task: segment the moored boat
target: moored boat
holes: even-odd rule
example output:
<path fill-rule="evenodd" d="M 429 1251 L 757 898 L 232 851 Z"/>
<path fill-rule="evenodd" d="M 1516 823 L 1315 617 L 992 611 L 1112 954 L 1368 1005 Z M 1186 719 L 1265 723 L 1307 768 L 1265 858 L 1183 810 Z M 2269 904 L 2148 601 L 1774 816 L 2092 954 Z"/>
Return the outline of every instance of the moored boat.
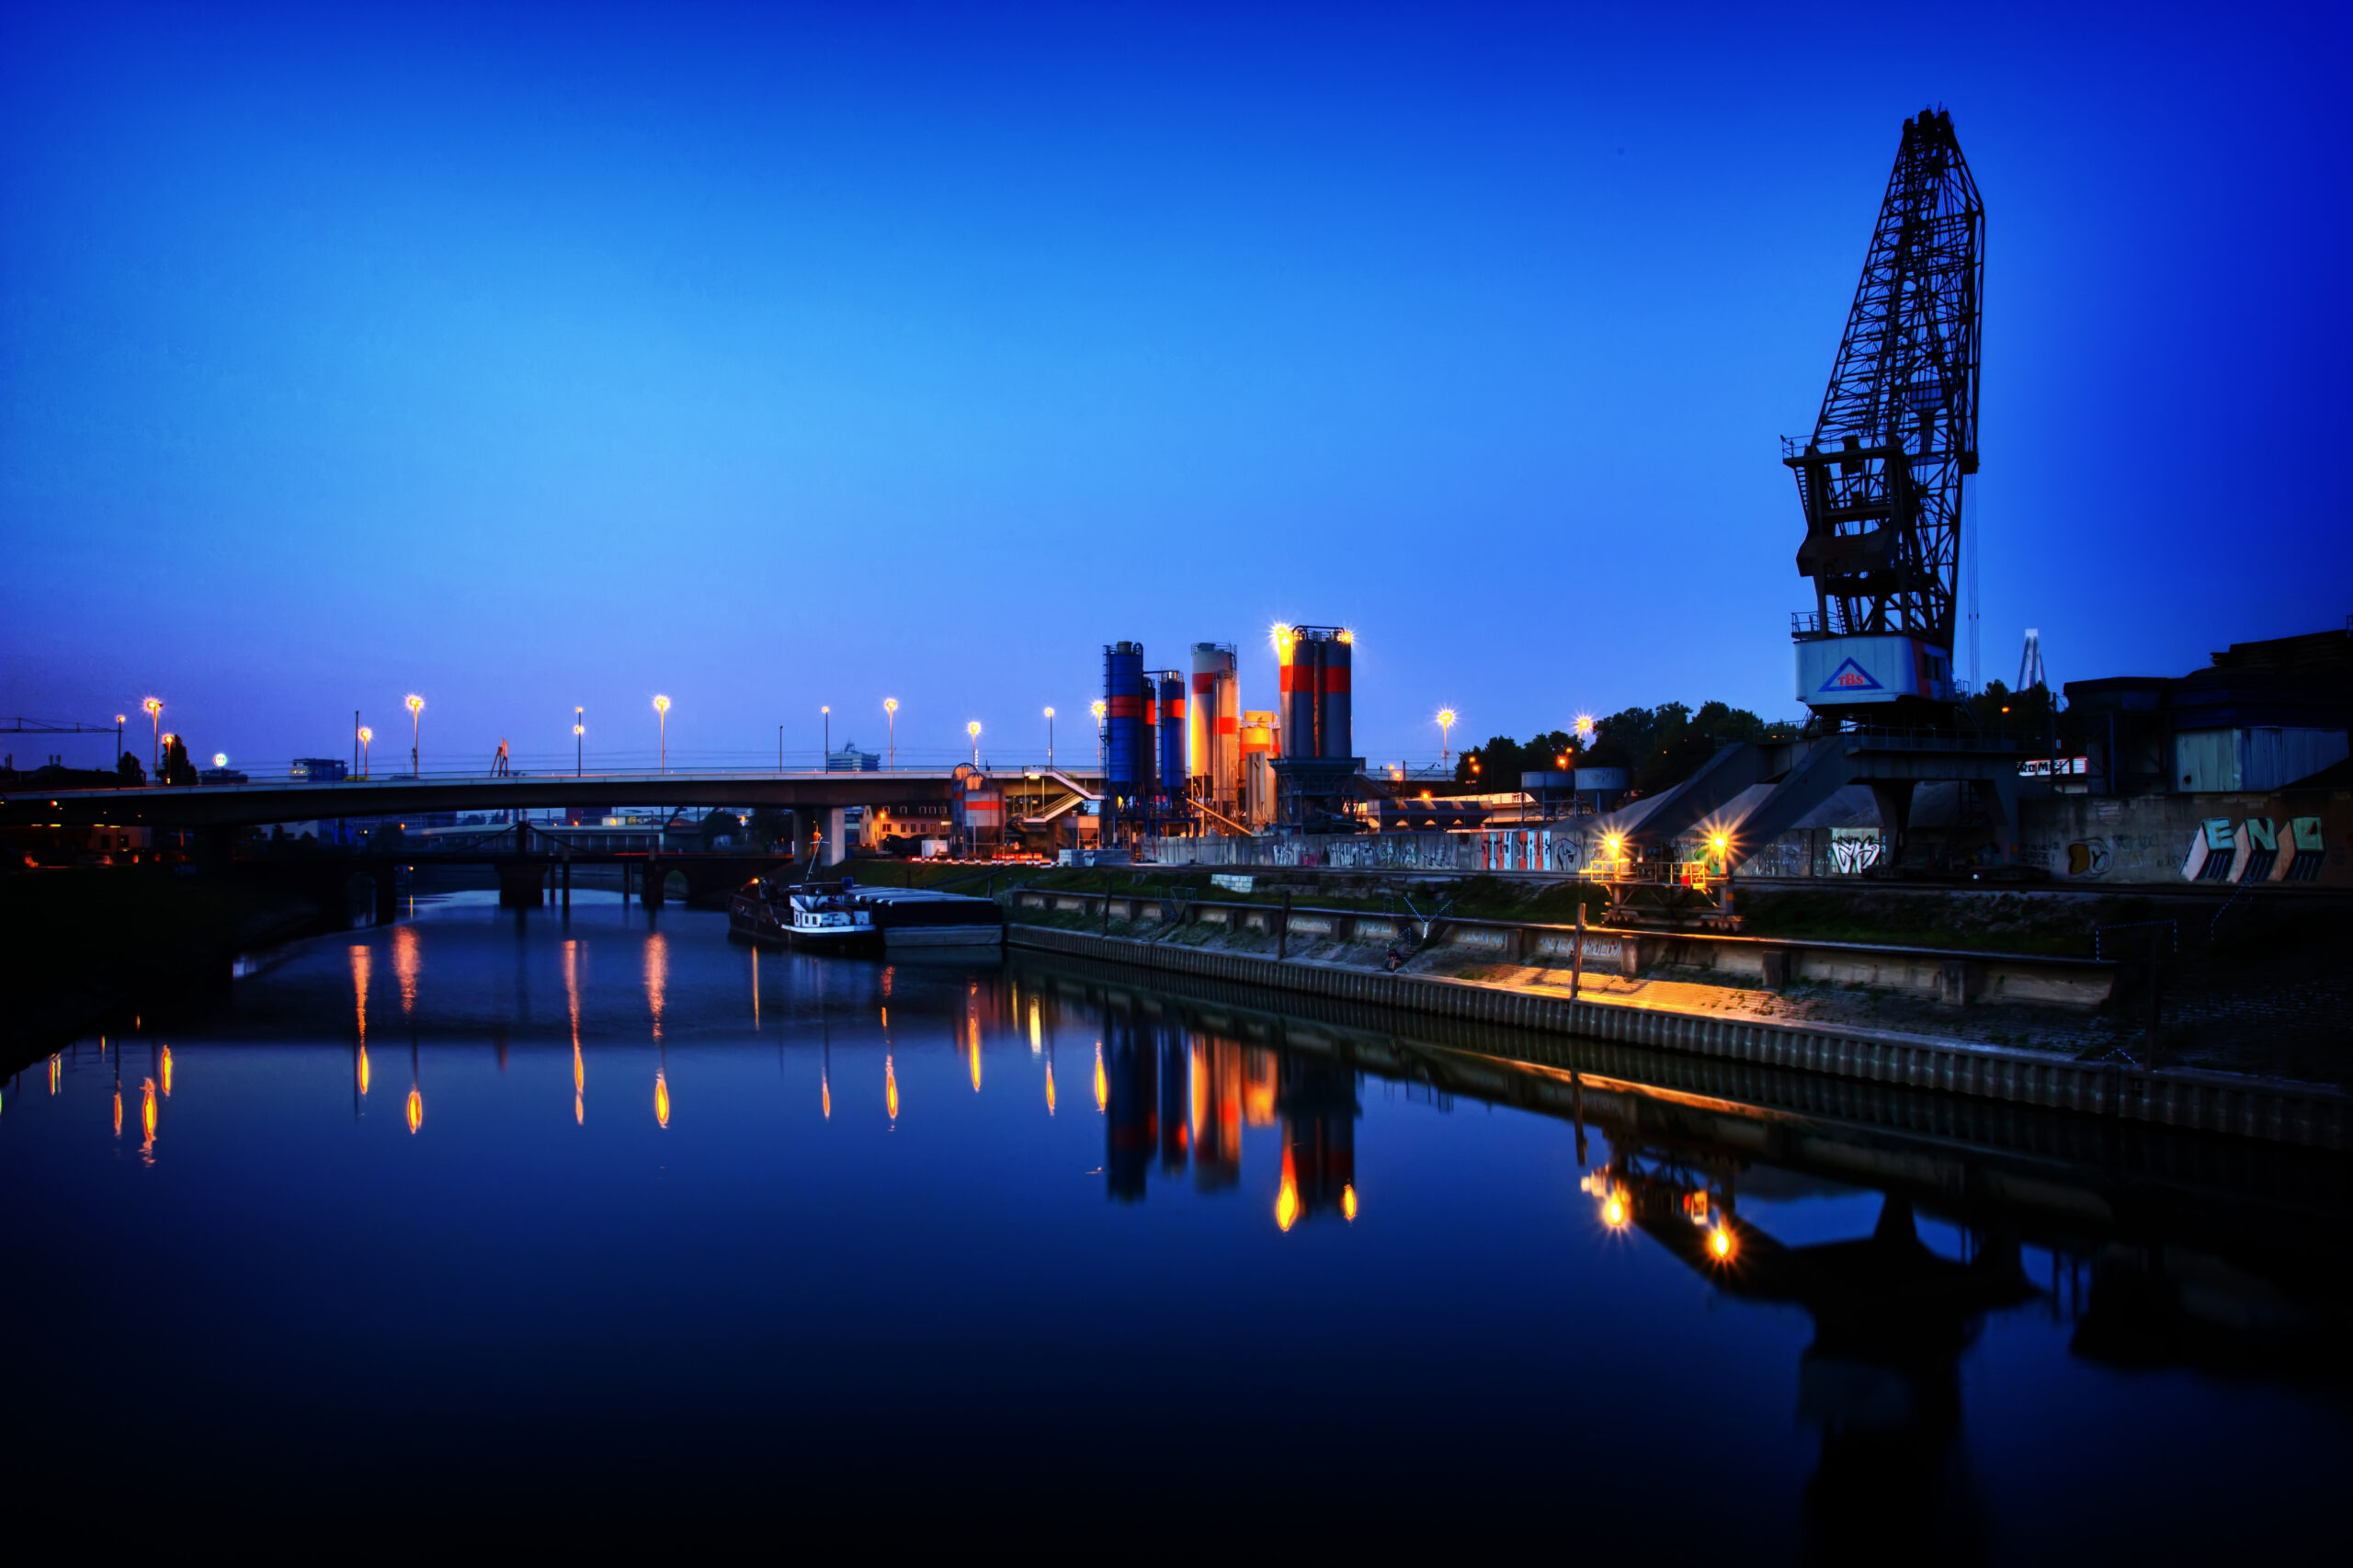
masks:
<path fill-rule="evenodd" d="M 730 902 L 731 934 L 756 942 L 825 949 L 850 949 L 879 945 L 887 950 L 1002 945 L 1004 937 L 1003 911 L 993 899 L 919 889 L 860 886 L 846 877 L 840 881 L 789 883 L 756 878 L 737 891 Z"/>

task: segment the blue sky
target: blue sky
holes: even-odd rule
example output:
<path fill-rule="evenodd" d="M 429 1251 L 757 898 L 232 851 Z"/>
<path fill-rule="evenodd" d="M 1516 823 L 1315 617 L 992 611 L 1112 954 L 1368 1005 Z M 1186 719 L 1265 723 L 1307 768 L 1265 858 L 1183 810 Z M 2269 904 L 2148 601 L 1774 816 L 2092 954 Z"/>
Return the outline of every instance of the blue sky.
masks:
<path fill-rule="evenodd" d="M 1472 739 L 1671 698 L 1794 712 L 1786 633 L 1802 522 L 1776 437 L 1810 428 L 1904 118 L 1948 107 L 1990 210 L 1981 490 L 1984 675 L 2007 678 L 2032 625 L 2055 678 L 2185 671 L 2230 641 L 2340 626 L 2353 607 L 2353 538 L 2335 474 L 2353 400 L 2344 9 L 1853 7 L 1796 17 L 1697 7 L 128 7 L 17 5 L 0 24 L 0 713 L 105 718 L 155 692 L 199 750 L 257 762 L 347 751 L 353 708 L 390 736 L 404 692 L 426 695 L 428 766 L 569 751 L 573 705 L 588 708 L 591 756 L 652 753 L 654 692 L 669 694 L 675 755 L 813 751 L 827 702 L 835 738 L 880 744 L 883 696 L 899 698 L 902 759 L 948 756 L 977 718 L 998 761 L 1040 749 L 1043 705 L 1084 710 L 1106 640 L 1140 638 L 1157 665 L 1204 638 L 1242 643 L 1245 706 L 1271 706 L 1274 620 L 1356 626 L 1358 749 L 1378 758 L 1435 751 L 1441 703 Z"/>

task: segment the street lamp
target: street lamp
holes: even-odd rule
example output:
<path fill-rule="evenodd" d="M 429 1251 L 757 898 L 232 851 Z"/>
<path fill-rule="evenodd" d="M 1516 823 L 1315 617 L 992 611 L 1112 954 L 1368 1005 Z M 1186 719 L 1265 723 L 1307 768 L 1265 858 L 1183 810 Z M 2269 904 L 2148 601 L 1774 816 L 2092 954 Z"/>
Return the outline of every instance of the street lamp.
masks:
<path fill-rule="evenodd" d="M 1091 702 L 1090 710 L 1097 723 L 1098 732 L 1098 776 L 1107 772 L 1105 760 L 1106 733 L 1104 721 L 1107 711 L 1107 702 L 1100 698 Z"/>
<path fill-rule="evenodd" d="M 1051 705 L 1042 710 L 1049 728 L 1047 762 L 1049 773 L 1053 770 L 1053 722 L 1055 715 L 1055 710 Z"/>
<path fill-rule="evenodd" d="M 369 775 L 369 744 L 372 740 L 372 728 L 362 726 L 356 733 L 361 747 L 361 775 L 364 778 Z"/>
<path fill-rule="evenodd" d="M 977 769 L 979 766 L 977 744 L 982 727 L 981 722 L 975 720 L 969 722 L 967 728 L 972 740 L 973 766 Z"/>
<path fill-rule="evenodd" d="M 585 708 L 580 705 L 575 705 L 575 722 L 572 731 L 575 736 L 575 777 L 582 776 L 585 767 Z"/>
<path fill-rule="evenodd" d="M 889 739 L 888 746 L 890 769 L 895 770 L 895 713 L 899 705 L 895 698 L 886 698 L 883 704 L 885 708 Z"/>
<path fill-rule="evenodd" d="M 117 747 L 118 769 L 121 759 L 123 729 L 126 722 L 126 715 L 118 714 L 116 720 L 118 730 L 118 743 Z"/>
<path fill-rule="evenodd" d="M 153 729 L 153 752 L 151 757 L 151 774 L 160 767 L 160 712 L 163 705 L 159 699 L 151 697 L 143 700 L 142 709 L 150 714 Z"/>
<path fill-rule="evenodd" d="M 832 767 L 830 746 L 830 705 L 821 705 L 821 711 L 824 728 L 824 768 L 829 772 Z"/>
<path fill-rule="evenodd" d="M 421 710 L 425 706 L 424 699 L 419 696 L 412 694 L 405 698 L 405 705 L 412 715 L 413 726 L 412 764 L 412 778 L 421 777 L 419 767 L 419 739 L 421 733 Z"/>
<path fill-rule="evenodd" d="M 671 704 L 666 695 L 656 695 L 653 700 L 660 726 L 660 771 L 666 774 L 666 713 Z"/>
<path fill-rule="evenodd" d="M 1437 716 L 1437 722 L 1440 724 L 1442 732 L 1442 745 L 1441 772 L 1450 778 L 1450 770 L 1448 765 L 1450 743 L 1450 728 L 1458 717 L 1450 708 L 1440 710 Z"/>

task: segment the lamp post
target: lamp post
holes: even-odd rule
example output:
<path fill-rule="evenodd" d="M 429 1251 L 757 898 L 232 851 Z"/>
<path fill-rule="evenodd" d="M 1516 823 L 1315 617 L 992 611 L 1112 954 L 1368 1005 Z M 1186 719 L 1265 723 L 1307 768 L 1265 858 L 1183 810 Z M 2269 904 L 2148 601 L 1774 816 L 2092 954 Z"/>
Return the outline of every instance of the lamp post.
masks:
<path fill-rule="evenodd" d="M 657 694 L 653 700 L 660 727 L 660 771 L 666 775 L 666 713 L 671 704 L 667 696 Z"/>
<path fill-rule="evenodd" d="M 981 722 L 976 720 L 969 722 L 967 728 L 972 740 L 973 767 L 977 769 L 979 766 L 977 744 L 982 727 Z"/>
<path fill-rule="evenodd" d="M 779 771 L 781 776 L 785 770 L 784 758 L 784 725 L 780 723 L 778 727 L 779 738 Z"/>
<path fill-rule="evenodd" d="M 895 770 L 895 713 L 899 705 L 895 698 L 886 698 L 883 704 L 885 708 L 889 739 L 888 745 L 890 770 Z"/>
<path fill-rule="evenodd" d="M 1053 722 L 1055 715 L 1055 710 L 1051 705 L 1043 710 L 1048 725 L 1048 755 L 1047 758 L 1048 769 L 1050 773 L 1053 770 Z"/>
<path fill-rule="evenodd" d="M 1106 772 L 1105 750 L 1106 744 L 1105 717 L 1107 712 L 1107 702 L 1100 698 L 1092 702 L 1090 710 L 1097 725 L 1098 736 L 1098 776 Z"/>
<path fill-rule="evenodd" d="M 419 760 L 419 744 L 421 733 L 421 711 L 425 702 L 420 696 L 412 694 L 405 698 L 405 705 L 412 715 L 413 726 L 412 764 L 412 778 L 420 778 Z"/>
<path fill-rule="evenodd" d="M 160 767 L 160 712 L 163 705 L 159 699 L 151 697 L 142 702 L 142 709 L 149 713 L 153 726 L 153 748 L 151 756 L 151 777 Z"/>
<path fill-rule="evenodd" d="M 117 745 L 117 762 L 118 771 L 122 754 L 123 733 L 127 716 L 119 714 L 116 721 L 118 728 Z"/>
<path fill-rule="evenodd" d="M 830 748 L 830 705 L 821 705 L 821 713 L 823 724 L 824 767 L 827 771 L 831 771 L 832 762 Z"/>
<path fill-rule="evenodd" d="M 360 748 L 360 773 L 362 778 L 368 777 L 369 770 L 369 744 L 372 739 L 372 729 L 363 725 L 356 731 Z"/>
<path fill-rule="evenodd" d="M 1441 767 L 1442 771 L 1450 781 L 1450 769 L 1449 766 L 1450 741 L 1450 728 L 1457 716 L 1451 709 L 1443 709 L 1437 714 L 1437 722 L 1440 724 L 1442 733 L 1442 745 Z"/>
<path fill-rule="evenodd" d="M 575 777 L 582 777 L 585 769 L 585 706 L 575 705 L 575 722 L 572 729 L 575 738 Z"/>

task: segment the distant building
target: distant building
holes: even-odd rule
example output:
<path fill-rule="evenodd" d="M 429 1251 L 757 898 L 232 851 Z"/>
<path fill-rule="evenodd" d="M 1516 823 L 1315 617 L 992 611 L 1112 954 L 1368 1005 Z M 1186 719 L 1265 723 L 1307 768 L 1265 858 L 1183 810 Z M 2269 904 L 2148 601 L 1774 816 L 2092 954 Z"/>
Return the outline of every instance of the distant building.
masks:
<path fill-rule="evenodd" d="M 2066 683 L 2063 745 L 2072 758 L 2080 755 L 2090 793 L 2115 795 L 2273 790 L 2297 782 L 2347 759 L 2353 736 L 2353 629 L 2241 643 L 2212 655 L 2211 666 L 2180 677 L 2123 676 Z"/>
<path fill-rule="evenodd" d="M 825 771 L 861 772 L 879 771 L 881 758 L 880 754 L 867 753 L 858 750 L 853 742 L 846 742 L 844 747 L 826 756 Z"/>
<path fill-rule="evenodd" d="M 348 765 L 342 758 L 294 758 L 290 765 L 290 776 L 292 780 L 302 782 L 329 782 L 345 780 L 348 775 Z"/>

